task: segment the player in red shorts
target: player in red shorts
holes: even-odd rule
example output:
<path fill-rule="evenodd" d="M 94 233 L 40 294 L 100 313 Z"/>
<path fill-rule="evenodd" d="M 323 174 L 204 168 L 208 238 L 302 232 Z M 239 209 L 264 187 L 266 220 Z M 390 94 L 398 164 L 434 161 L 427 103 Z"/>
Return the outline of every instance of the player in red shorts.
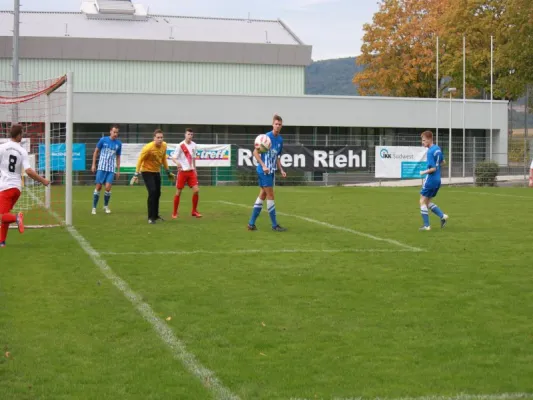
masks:
<path fill-rule="evenodd" d="M 199 189 L 195 162 L 196 152 L 196 145 L 192 140 L 194 134 L 191 128 L 187 128 L 185 134 L 185 140 L 178 144 L 171 156 L 171 158 L 178 167 L 178 174 L 176 184 L 177 191 L 174 200 L 174 204 L 172 217 L 173 219 L 177 218 L 181 192 L 186 184 L 193 190 L 192 205 L 192 216 L 199 218 L 203 217 L 202 216 L 197 209 L 199 198 Z"/>
<path fill-rule="evenodd" d="M 1 145 L 0 146 L 0 216 L 1 220 L 0 237 L 0 247 L 5 247 L 8 230 L 10 224 L 16 222 L 20 233 L 24 232 L 23 214 L 21 211 L 16 215 L 10 213 L 18 200 L 21 193 L 22 185 L 22 176 L 23 170 L 31 178 L 47 186 L 50 182 L 36 173 L 30 166 L 28 154 L 21 144 L 23 129 L 21 125 L 12 125 L 10 132 L 11 140 Z"/>

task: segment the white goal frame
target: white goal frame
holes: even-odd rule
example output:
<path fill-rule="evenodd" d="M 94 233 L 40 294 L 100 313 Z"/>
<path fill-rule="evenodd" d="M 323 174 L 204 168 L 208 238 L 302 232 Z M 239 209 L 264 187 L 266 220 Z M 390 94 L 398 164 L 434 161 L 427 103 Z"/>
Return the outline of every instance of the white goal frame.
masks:
<path fill-rule="evenodd" d="M 65 122 L 65 160 L 64 183 L 65 194 L 64 201 L 65 206 L 64 215 L 60 215 L 52 209 L 52 184 L 45 188 L 44 193 L 44 202 L 28 191 L 29 195 L 57 220 L 59 225 L 27 225 L 26 228 L 44 228 L 62 225 L 73 226 L 73 215 L 72 211 L 73 199 L 73 122 L 73 73 L 69 72 L 65 75 L 57 78 L 57 81 L 45 90 L 40 91 L 23 95 L 19 95 L 17 86 L 22 82 L 13 83 L 13 97 L 2 97 L 2 104 L 3 106 L 12 108 L 12 114 L 17 118 L 7 122 L 16 123 L 23 122 L 18 120 L 18 105 L 43 96 L 44 112 L 44 126 L 44 164 L 44 175 L 46 179 L 51 180 L 52 176 L 51 154 L 52 142 L 52 123 Z M 64 121 L 52 121 L 53 112 L 50 97 L 55 91 L 66 84 L 65 107 L 65 117 Z M 24 172 L 21 178 L 24 183 L 26 174 Z M 27 121 L 30 122 L 41 122 L 39 121 Z M 23 187 L 23 191 L 28 189 Z M 34 169 L 38 170 L 36 165 Z"/>

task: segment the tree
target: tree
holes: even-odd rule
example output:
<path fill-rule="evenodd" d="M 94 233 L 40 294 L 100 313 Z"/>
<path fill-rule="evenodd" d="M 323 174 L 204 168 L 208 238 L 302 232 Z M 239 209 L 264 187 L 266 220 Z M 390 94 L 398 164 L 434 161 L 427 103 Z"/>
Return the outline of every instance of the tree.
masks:
<path fill-rule="evenodd" d="M 491 35 L 494 39 L 494 67 L 493 76 L 494 90 L 493 97 L 497 99 L 515 99 L 524 93 L 526 83 L 533 81 L 533 0 L 382 0 L 379 11 L 374 15 L 373 22 L 364 26 L 365 33 L 361 50 L 362 54 L 356 61 L 361 65 L 366 65 L 365 71 L 356 75 L 352 81 L 358 84 L 360 93 L 366 95 L 434 97 L 436 90 L 435 74 L 436 58 L 435 49 L 437 35 L 439 39 L 439 75 L 445 78 L 440 85 L 440 91 L 449 85 L 459 88 L 458 94 L 462 94 L 463 70 L 463 37 L 466 37 L 466 71 L 467 97 L 488 97 L 491 77 L 490 50 Z"/>
<path fill-rule="evenodd" d="M 533 2 L 530 0 L 506 0 L 506 11 L 502 19 L 502 35 L 505 39 L 498 54 L 498 63 L 505 64 L 508 70 L 506 74 L 502 74 L 499 80 L 498 86 L 504 96 L 513 100 L 524 94 L 526 85 L 533 83 Z"/>
<path fill-rule="evenodd" d="M 463 71 L 463 37 L 465 37 L 466 46 L 466 81 L 468 97 L 486 97 L 486 93 L 490 93 L 490 75 L 491 71 L 490 52 L 491 36 L 493 36 L 494 44 L 493 77 L 495 93 L 494 98 L 502 98 L 501 90 L 497 90 L 497 78 L 509 72 L 501 58 L 497 61 L 497 56 L 500 50 L 499 44 L 505 41 L 505 37 L 502 33 L 502 18 L 506 9 L 505 0 L 451 0 L 441 20 L 442 27 L 441 32 L 443 46 L 441 62 L 442 73 L 450 79 L 449 85 L 455 86 L 459 89 L 458 93 L 462 93 Z"/>
<path fill-rule="evenodd" d="M 435 50 L 436 37 L 438 33 L 437 16 L 443 12 L 446 1 L 440 0 L 382 0 L 379 11 L 374 15 L 372 24 L 364 24 L 365 33 L 361 50 L 362 54 L 357 59 L 358 65 L 365 65 L 365 70 L 355 75 L 352 82 L 359 86 L 360 93 L 364 95 L 373 95 L 423 97 L 434 96 L 436 85 L 436 73 Z"/>

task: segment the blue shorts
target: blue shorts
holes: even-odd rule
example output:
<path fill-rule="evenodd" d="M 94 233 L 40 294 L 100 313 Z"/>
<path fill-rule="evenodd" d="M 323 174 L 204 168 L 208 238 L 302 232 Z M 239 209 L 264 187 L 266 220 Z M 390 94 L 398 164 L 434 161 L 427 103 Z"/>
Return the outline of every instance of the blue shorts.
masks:
<path fill-rule="evenodd" d="M 275 173 L 273 172 L 269 174 L 266 174 L 262 172 L 258 172 L 258 183 L 260 187 L 273 187 L 274 185 L 275 177 Z"/>
<path fill-rule="evenodd" d="M 98 184 L 104 185 L 105 184 L 112 184 L 113 182 L 115 173 L 107 171 L 97 170 L 96 175 L 95 183 Z"/>
<path fill-rule="evenodd" d="M 438 192 L 440 188 L 440 183 L 438 186 L 430 188 L 425 188 L 423 187 L 420 192 L 421 195 L 428 198 L 432 198 L 436 197 Z"/>

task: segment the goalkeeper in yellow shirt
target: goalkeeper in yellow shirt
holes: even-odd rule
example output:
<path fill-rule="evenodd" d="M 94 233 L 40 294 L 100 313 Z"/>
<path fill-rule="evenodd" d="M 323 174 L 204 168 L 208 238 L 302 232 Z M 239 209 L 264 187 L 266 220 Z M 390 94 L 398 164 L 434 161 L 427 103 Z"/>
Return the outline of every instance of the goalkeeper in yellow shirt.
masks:
<path fill-rule="evenodd" d="M 159 214 L 159 204 L 161 193 L 161 166 L 163 166 L 170 180 L 174 182 L 175 175 L 170 172 L 167 160 L 167 143 L 163 141 L 163 131 L 157 128 L 154 132 L 154 137 L 153 142 L 147 144 L 143 147 L 138 159 L 135 173 L 131 180 L 130 184 L 137 183 L 139 173 L 141 173 L 148 192 L 148 199 L 147 203 L 148 211 L 148 224 L 155 224 L 157 220 L 163 220 Z"/>

